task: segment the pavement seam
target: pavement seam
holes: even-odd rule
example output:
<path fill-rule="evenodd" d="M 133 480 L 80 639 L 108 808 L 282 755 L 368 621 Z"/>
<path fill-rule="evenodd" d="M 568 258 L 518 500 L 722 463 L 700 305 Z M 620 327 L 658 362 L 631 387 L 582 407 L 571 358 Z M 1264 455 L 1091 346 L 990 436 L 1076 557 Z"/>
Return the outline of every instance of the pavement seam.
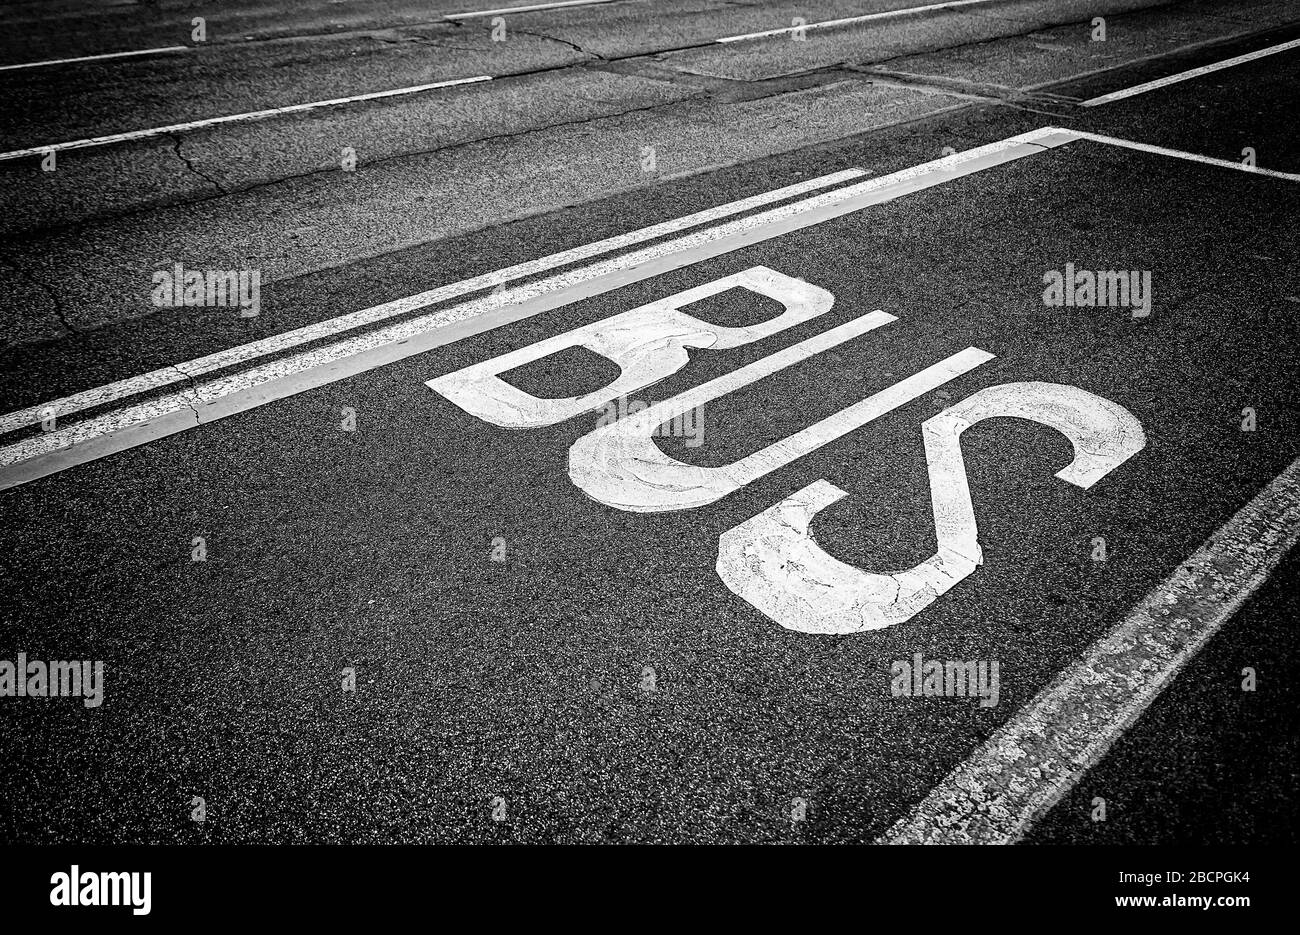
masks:
<path fill-rule="evenodd" d="M 1052 29 L 1091 21 L 1092 16 L 1121 16 L 1133 13 L 1143 13 L 1153 11 L 1175 9 L 1180 5 L 1170 0 L 1158 2 L 1145 6 L 1114 12 L 1096 11 L 1083 20 L 1073 20 L 1061 23 L 1043 23 L 1041 19 L 1024 19 L 1009 15 L 1004 11 L 1000 14 L 983 7 L 971 7 L 964 11 L 984 18 L 1006 22 L 1027 24 L 1036 23 L 1036 29 Z"/>
<path fill-rule="evenodd" d="M 1038 101 L 1044 103 L 1059 103 L 1063 105 L 1077 105 L 1078 102 L 1064 99 L 1052 100 L 1046 96 L 1024 94 L 1016 89 L 1007 88 L 1007 94 L 981 93 L 974 84 L 969 91 L 947 86 L 941 83 L 922 80 L 909 80 L 914 76 L 906 76 L 901 73 L 875 72 L 862 69 L 860 73 L 871 77 L 870 83 L 888 87 L 944 96 L 973 102 L 1009 107 L 1020 111 L 1042 115 L 1056 120 L 1068 118 L 1068 110 L 1049 110 L 1031 106 L 1023 101 Z M 859 70 L 849 65 L 849 70 Z"/>
<path fill-rule="evenodd" d="M 847 72 L 865 73 L 865 69 L 878 68 L 891 62 L 935 53 L 960 50 L 1014 38 L 1024 38 L 1042 27 L 1036 26 L 1021 33 L 914 51 L 867 63 L 840 63 L 799 73 L 785 74 L 746 83 L 758 84 L 791 79 L 803 75 L 826 74 L 833 81 L 829 72 L 841 77 Z M 713 42 L 622 56 L 605 57 L 593 52 L 586 52 L 575 45 L 552 37 L 528 33 L 538 37 L 568 44 L 584 54 L 596 56 L 599 62 L 582 62 L 493 76 L 495 81 L 558 72 L 571 68 L 586 69 L 593 67 L 606 71 L 599 65 L 644 59 L 649 59 L 668 68 L 674 67 L 659 60 L 659 56 L 677 52 L 715 46 Z M 578 125 L 600 119 L 620 117 L 631 110 L 597 117 L 546 125 L 523 130 L 460 141 L 431 149 L 394 154 L 358 164 L 367 167 L 409 157 L 422 157 L 454 149 L 461 146 L 525 135 L 530 133 Z M 15 237 L 27 238 L 33 235 L 79 230 L 85 224 L 131 217 L 154 210 L 182 205 L 201 204 L 224 195 L 208 195 L 197 199 L 179 199 L 151 205 L 143 205 L 135 209 L 83 219 L 73 224 L 48 226 L 25 230 L 19 234 L 0 237 L 0 242 L 8 241 Z M 180 153 L 177 145 L 177 154 L 195 174 L 214 185 L 224 194 L 234 194 L 257 191 L 282 182 L 289 182 L 337 171 L 333 169 L 318 169 L 281 177 L 227 190 L 214 180 L 200 172 Z M 1189 47 L 1181 48 L 1131 61 L 1120 62 L 1106 68 L 1029 87 L 1025 91 L 1073 81 L 1088 76 L 1121 69 L 1168 55 L 1173 55 Z M 1264 30 L 1238 34 L 1207 41 L 1204 45 L 1227 42 L 1276 31 L 1285 27 L 1274 26 Z M 672 107 L 682 101 L 672 101 L 633 110 L 650 110 L 660 107 Z M 1130 13 L 1141 13 L 1168 5 L 1161 4 L 1154 7 L 1144 7 Z M 759 95 L 756 99 L 779 96 L 783 91 L 769 95 Z M 884 129 L 894 124 L 885 124 L 871 129 Z M 456 22 L 457 27 L 465 28 L 463 24 Z M 1000 102 L 994 97 L 989 102 Z M 1072 24 L 1063 23 L 1054 28 Z M 695 74 L 682 69 L 685 74 Z M 744 80 L 719 78 L 719 80 Z M 710 89 L 702 89 L 706 95 Z M 174 138 L 178 134 L 168 134 Z"/>
<path fill-rule="evenodd" d="M 260 191 L 275 185 L 292 182 L 339 171 L 333 167 L 319 169 L 258 183 L 244 188 L 225 189 L 220 183 L 198 170 L 182 152 L 178 134 L 169 134 L 173 139 L 175 152 L 189 170 L 218 189 L 218 193 L 188 200 L 182 199 L 161 204 L 147 205 L 119 213 L 84 219 L 72 224 L 43 227 L 0 238 L 0 243 L 29 239 L 34 235 L 42 236 L 79 231 L 97 223 L 106 223 L 144 215 L 155 210 L 205 204 L 229 195 Z M 674 107 L 702 100 L 720 100 L 721 96 L 703 88 L 700 94 L 669 102 L 652 104 L 613 113 L 594 116 L 575 121 L 568 121 L 451 143 L 443 146 L 417 152 L 399 153 L 362 163 L 366 168 L 412 157 L 425 157 L 453 151 L 463 147 L 514 138 L 611 119 L 618 119 L 630 114 Z M 1274 33 L 1287 28 L 1292 28 L 1297 24 L 1288 24 L 1255 31 L 1217 38 L 1146 57 L 1138 60 L 1121 62 L 1089 74 L 1095 74 L 1124 69 L 1138 63 L 1183 53 L 1192 48 L 1206 47 Z M 870 70 L 888 62 L 929 53 L 921 52 L 902 55 L 867 66 L 837 65 L 811 70 L 805 74 L 825 74 L 842 79 L 847 75 L 873 75 Z M 994 97 L 984 98 L 977 95 L 965 99 L 959 94 L 949 94 L 952 98 L 969 100 L 968 104 L 956 105 L 956 110 L 980 104 L 994 104 L 1061 119 L 1064 115 L 1038 110 Z M 67 332 L 79 334 L 82 330 L 69 322 L 58 298 L 50 287 L 35 277 L 27 276 L 29 280 L 36 284 L 50 296 L 56 316 Z M 931 118 L 951 112 L 953 108 L 943 110 L 871 127 L 858 133 L 852 133 L 838 139 L 848 139 L 861 133 L 876 132 L 895 126 Z M 322 267 L 328 269 L 401 251 L 417 244 L 405 243 L 380 253 L 359 257 Z M 747 100 L 766 100 L 825 86 L 821 84 L 815 84 L 793 91 L 783 88 L 767 95 L 759 95 Z M 766 157 L 771 153 L 722 165 L 712 165 L 686 173 L 687 177 Z M 944 48 L 940 51 L 959 49 L 1017 37 L 1003 36 Z M 599 68 L 606 63 L 650 57 L 647 53 L 621 58 L 602 59 L 600 64 L 592 63 L 592 67 Z M 751 83 L 788 82 L 792 76 L 784 75 Z M 1078 80 L 1080 76 L 1071 76 L 1036 87 L 1043 87 Z M 544 213 L 566 210 L 588 202 L 577 202 L 554 208 Z M 588 63 L 579 63 L 561 67 L 587 69 Z M 313 269 L 294 276 L 309 274 L 321 270 Z M 538 73 L 560 70 L 560 68 L 538 70 Z M 17 269 L 11 261 L 5 259 L 6 264 Z M 870 84 L 872 80 L 866 79 L 863 83 Z M 1139 13 L 1152 8 L 1143 8 Z"/>

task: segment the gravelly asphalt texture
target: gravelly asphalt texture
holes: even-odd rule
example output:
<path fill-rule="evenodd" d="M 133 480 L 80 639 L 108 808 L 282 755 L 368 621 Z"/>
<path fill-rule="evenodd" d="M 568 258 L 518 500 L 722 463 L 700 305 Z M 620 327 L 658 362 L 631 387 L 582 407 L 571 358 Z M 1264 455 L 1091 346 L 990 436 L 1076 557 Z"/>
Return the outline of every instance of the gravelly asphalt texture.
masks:
<path fill-rule="evenodd" d="M 867 842 L 881 833 L 1294 459 L 1300 450 L 1297 183 L 1082 140 L 825 222 L 1 493 L 0 657 L 104 659 L 106 702 L 93 711 L 72 700 L 0 703 L 0 760 L 23 768 L 0 770 L 0 840 L 30 842 Z M 856 166 L 878 175 L 1052 123 L 1234 160 L 1251 145 L 1261 167 L 1300 172 L 1292 115 L 1300 79 L 1295 52 L 1068 117 L 985 101 L 882 129 L 331 267 L 268 286 L 265 315 L 249 324 L 220 309 L 163 312 L 9 350 L 0 389 L 5 411 L 798 180 Z M 661 438 L 662 449 L 691 464 L 726 465 L 970 345 L 997 359 L 704 509 L 664 514 L 622 513 L 589 500 L 566 477 L 567 451 L 597 417 L 516 433 L 479 422 L 424 386 L 426 379 L 758 264 L 830 289 L 836 305 L 822 318 L 732 351 L 694 351 L 685 369 L 636 395 L 657 402 L 878 307 L 899 320 L 705 406 L 703 447 Z M 1029 839 L 1034 843 L 1294 842 L 1299 826 L 1295 804 L 1294 596 L 1300 564 L 1290 559 Z M 851 493 L 816 520 L 817 542 L 840 559 L 875 571 L 911 566 L 935 550 L 920 422 L 982 387 L 1024 379 L 1075 385 L 1127 407 L 1144 425 L 1147 447 L 1088 492 L 1052 478 L 1071 456 L 1062 436 L 1019 420 L 991 419 L 962 436 L 986 564 L 917 618 L 878 633 L 828 638 L 784 631 L 730 593 L 714 573 L 718 535 L 819 477 Z M 999 660 L 1001 703 L 891 697 L 889 664 L 919 652 L 930 658 Z M 1065 266 L 1153 271 L 1154 311 L 1044 308 L 1042 274 Z M 569 354 L 510 374 L 537 395 L 576 396 L 612 376 L 600 362 Z M 1052 88 L 1080 99 L 1235 53 L 1231 48 Z M 774 308 L 730 292 L 689 312 L 727 325 L 763 321 Z M 1095 795 L 1112 802 L 1106 823 L 1088 818 Z M 1255 694 L 1239 688 L 1244 666 L 1260 672 Z M 190 561 L 192 537 L 206 539 L 207 561 Z M 343 406 L 356 409 L 357 431 L 340 431 Z M 343 668 L 356 669 L 356 693 L 340 691 Z M 1091 560 L 1095 536 L 1106 538 L 1109 560 Z M 1243 407 L 1257 411 L 1256 431 L 1240 430 Z M 193 797 L 204 798 L 207 821 L 191 821 Z M 807 820 L 791 822 L 793 799 L 807 801 Z"/>

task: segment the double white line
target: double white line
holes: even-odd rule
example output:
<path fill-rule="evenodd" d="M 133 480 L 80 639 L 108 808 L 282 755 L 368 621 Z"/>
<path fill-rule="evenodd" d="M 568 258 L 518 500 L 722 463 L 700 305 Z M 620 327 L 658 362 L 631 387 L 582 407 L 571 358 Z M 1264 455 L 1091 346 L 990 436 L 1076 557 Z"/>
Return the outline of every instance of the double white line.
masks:
<path fill-rule="evenodd" d="M 861 177 L 867 173 L 859 169 L 848 169 L 712 208 L 427 291 L 337 317 L 49 402 L 0 416 L 0 435 L 43 421 L 47 409 L 61 417 L 288 350 L 358 328 L 379 323 L 429 306 L 638 244 Z"/>
<path fill-rule="evenodd" d="M 436 347 L 836 217 L 1068 141 L 1076 138 L 1051 127 L 811 197 L 452 306 L 280 359 L 190 388 L 108 412 L 0 447 L 0 490 L 417 354 Z M 861 175 L 860 170 L 849 170 L 616 238 L 368 309 L 321 324 L 24 410 L 0 419 L 0 425 L 13 429 L 41 420 L 51 409 L 57 417 L 269 353 L 330 333 L 393 317 L 445 299 L 540 272 L 582 258 Z"/>

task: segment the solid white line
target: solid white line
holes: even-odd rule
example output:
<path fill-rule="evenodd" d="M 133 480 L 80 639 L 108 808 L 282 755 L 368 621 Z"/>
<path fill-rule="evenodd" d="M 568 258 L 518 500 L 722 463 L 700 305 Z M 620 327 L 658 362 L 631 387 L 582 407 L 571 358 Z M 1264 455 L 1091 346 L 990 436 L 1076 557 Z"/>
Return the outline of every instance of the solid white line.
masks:
<path fill-rule="evenodd" d="M 1001 2 L 1001 0 L 949 0 L 949 2 L 936 3 L 923 6 L 893 10 L 858 16 L 806 24 L 802 26 L 794 26 L 741 35 L 727 37 L 715 40 L 719 43 L 730 43 L 792 33 L 803 30 L 841 26 L 904 16 L 926 12 L 993 2 Z"/>
<path fill-rule="evenodd" d="M 1081 106 L 1091 107 L 1113 102 L 1241 64 L 1295 48 L 1300 47 L 1300 38 L 1271 47 L 1238 56 L 1213 64 L 1196 68 L 1167 77 L 1117 91 L 1084 101 Z"/>
<path fill-rule="evenodd" d="M 65 64 L 87 62 L 149 55 L 191 51 L 192 47 L 182 46 L 163 47 L 61 59 L 6 65 L 0 66 L 0 71 L 16 70 Z"/>
<path fill-rule="evenodd" d="M 471 77 L 365 94 L 205 119 L 172 125 L 40 146 L 0 153 L 0 161 L 9 160 L 52 152 L 93 147 L 131 140 L 145 139 L 227 123 L 255 121 L 293 113 L 299 113 L 337 105 L 409 95 L 449 87 L 492 80 L 490 75 Z"/>
<path fill-rule="evenodd" d="M 451 342 L 640 281 L 994 166 L 1038 153 L 1074 139 L 1070 132 L 1048 127 L 962 152 L 622 255 L 349 338 L 166 396 L 117 410 L 0 448 L 0 489 L 11 487 L 64 469 L 400 360 Z"/>
<path fill-rule="evenodd" d="M 1300 181 L 1300 174 L 1287 173 L 1248 165 L 1230 160 L 1226 160 L 1104 135 L 1076 130 L 1072 132 L 1080 138 L 1144 152 L 1173 157 L 1240 171 L 1292 181 Z"/>
<path fill-rule="evenodd" d="M 563 2 L 555 2 L 513 7 L 508 7 L 489 10 L 456 13 L 444 15 L 444 19 L 451 20 L 492 16 L 569 7 L 585 6 L 616 2 L 616 0 L 563 0 Z"/>
<path fill-rule="evenodd" d="M 1300 537 L 1300 463 L 1297 459 L 1121 621 L 930 792 L 910 814 L 896 823 L 877 843 L 1013 843 L 1068 792 L 1111 746 L 1271 573 Z"/>
<path fill-rule="evenodd" d="M 821 176 L 516 265 L 228 349 L 216 353 L 0 416 L 0 435 L 40 422 L 48 410 L 60 417 L 208 373 L 411 312 L 423 307 L 495 286 L 757 208 L 866 175 L 865 171 L 855 168 Z"/>

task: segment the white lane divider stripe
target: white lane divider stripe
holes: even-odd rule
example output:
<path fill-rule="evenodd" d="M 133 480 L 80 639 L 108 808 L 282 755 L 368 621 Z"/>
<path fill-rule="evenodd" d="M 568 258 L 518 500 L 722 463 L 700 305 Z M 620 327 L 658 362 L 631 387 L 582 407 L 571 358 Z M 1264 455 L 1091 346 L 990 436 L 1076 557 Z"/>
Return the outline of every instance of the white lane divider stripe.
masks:
<path fill-rule="evenodd" d="M 449 87 L 493 80 L 492 76 L 482 75 L 421 85 L 243 113 L 203 119 L 165 126 L 44 145 L 0 153 L 0 162 L 46 153 L 95 147 L 120 142 L 153 138 L 170 134 L 191 131 L 222 124 L 263 120 L 286 114 L 300 113 L 340 105 L 416 94 Z"/>
<path fill-rule="evenodd" d="M 1144 152 L 1188 160 L 1230 169 L 1292 181 L 1300 181 L 1300 174 L 1287 173 L 1244 164 L 1240 162 L 1215 158 L 1179 150 L 1082 131 L 1071 131 L 1079 138 Z"/>
<path fill-rule="evenodd" d="M 219 352 L 0 416 L 0 435 L 40 422 L 48 410 L 61 417 L 289 349 L 366 325 L 373 324 L 434 304 L 683 230 L 867 175 L 866 171 L 855 168 L 825 175 L 516 265 L 228 349 Z"/>
<path fill-rule="evenodd" d="M 570 7 L 575 7 L 606 4 L 617 0 L 561 0 L 555 2 L 499 8 L 487 10 L 453 13 L 443 15 L 444 20 L 453 20 L 488 17 L 516 13 L 539 11 Z"/>
<path fill-rule="evenodd" d="M 163 47 L 67 58 L 5 65 L 0 65 L 0 71 L 7 71 L 77 63 L 89 62 L 152 55 L 158 55 L 191 51 L 193 47 L 181 45 L 179 46 Z"/>
<path fill-rule="evenodd" d="M 1266 579 L 1300 538 L 1300 462 L 1298 458 L 1122 620 L 931 791 L 925 799 L 876 842 L 970 844 L 1015 843 L 1095 765 L 1168 684 Z"/>
<path fill-rule="evenodd" d="M 718 43 L 731 43 L 794 33 L 798 31 L 819 28 L 829 28 L 900 17 L 941 10 L 1003 1 L 1001 0 L 947 0 L 949 1 L 914 7 L 898 9 L 807 24 L 727 37 L 714 40 Z"/>
<path fill-rule="evenodd" d="M 1070 133 L 1050 126 L 809 198 L 409 320 L 403 321 L 207 383 L 193 389 L 141 403 L 0 448 L 0 490 L 378 367 L 484 331 L 640 281 L 994 166 L 1038 153 L 1075 139 Z"/>
<path fill-rule="evenodd" d="M 1227 68 L 1300 47 L 1300 39 L 1297 39 L 1218 62 L 1106 94 L 1082 102 L 1083 107 L 1093 107 L 1121 100 Z"/>

